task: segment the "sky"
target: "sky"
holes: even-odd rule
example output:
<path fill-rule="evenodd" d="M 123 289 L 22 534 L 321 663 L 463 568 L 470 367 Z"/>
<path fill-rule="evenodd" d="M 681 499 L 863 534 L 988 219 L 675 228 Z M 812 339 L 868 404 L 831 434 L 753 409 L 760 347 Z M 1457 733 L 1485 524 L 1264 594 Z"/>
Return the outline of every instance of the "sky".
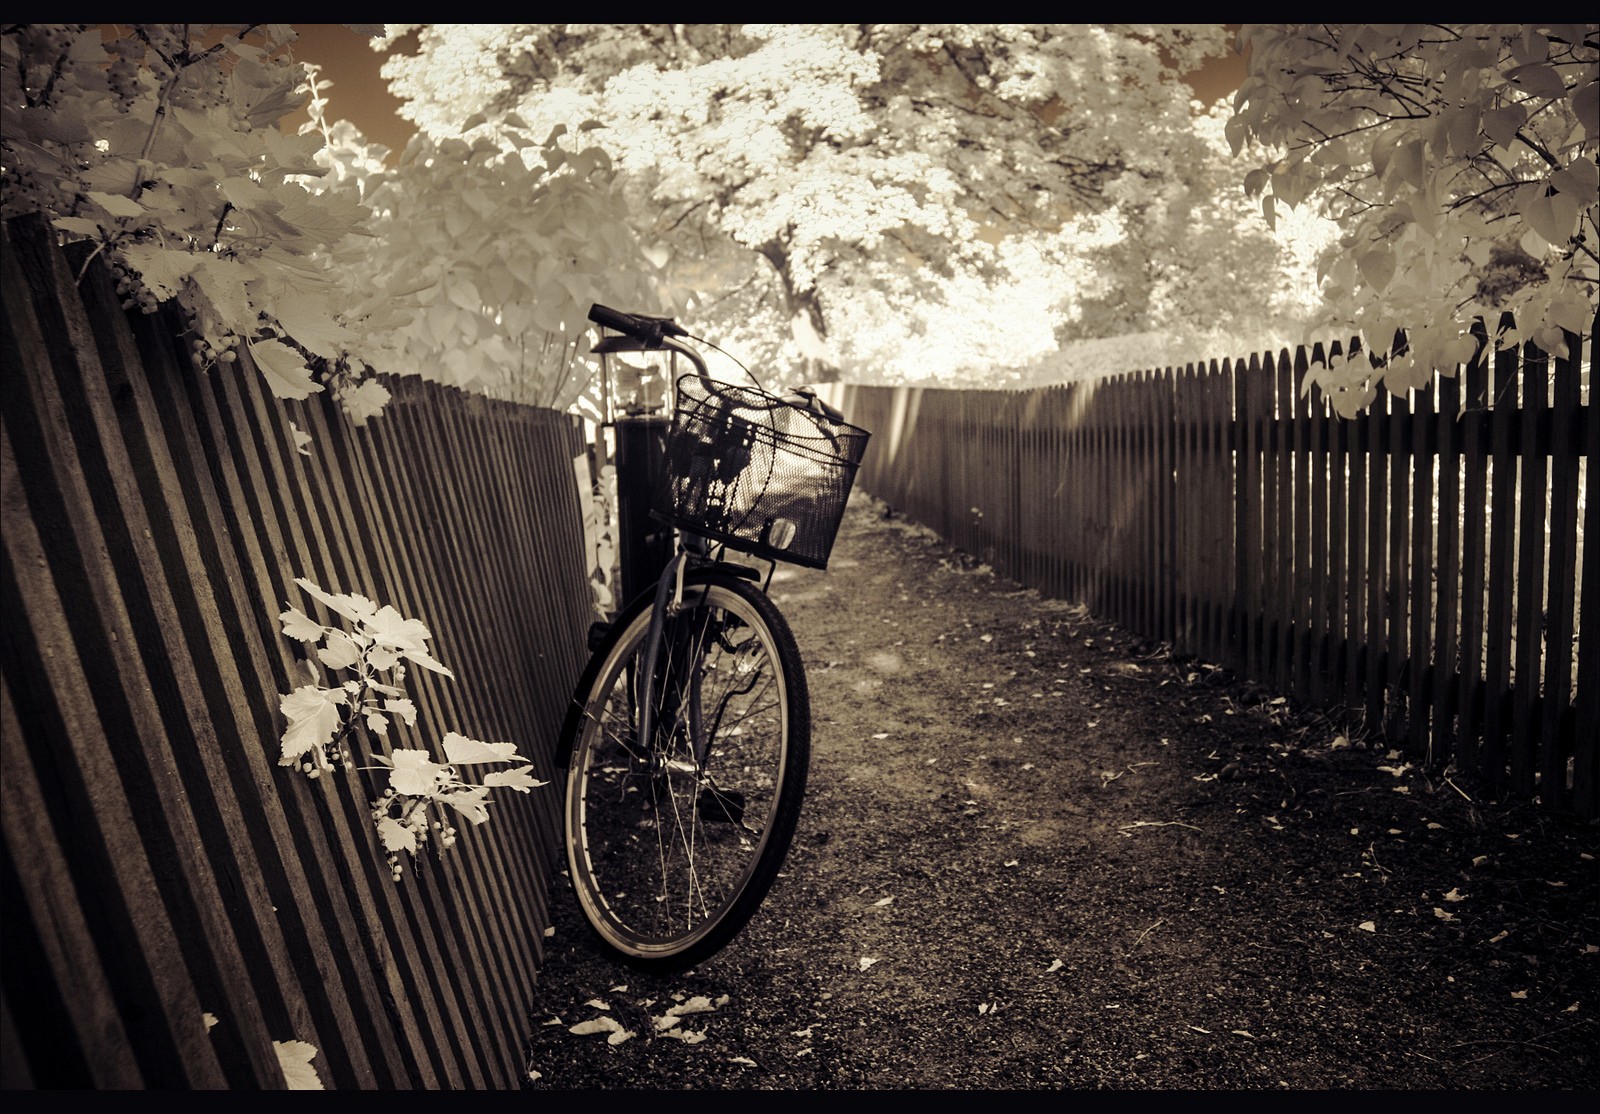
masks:
<path fill-rule="evenodd" d="M 396 115 L 401 101 L 390 94 L 380 72 L 385 56 L 370 49 L 366 37 L 341 24 L 292 24 L 298 36 L 294 49 L 296 58 L 322 66 L 322 79 L 334 82 L 323 94 L 329 101 L 329 119 L 348 119 L 362 131 L 369 142 L 379 143 L 398 153 L 414 132 L 412 124 Z M 1236 89 L 1245 75 L 1243 58 L 1229 55 L 1190 79 L 1199 97 L 1207 103 Z M 297 126 L 301 119 L 291 121 Z"/>

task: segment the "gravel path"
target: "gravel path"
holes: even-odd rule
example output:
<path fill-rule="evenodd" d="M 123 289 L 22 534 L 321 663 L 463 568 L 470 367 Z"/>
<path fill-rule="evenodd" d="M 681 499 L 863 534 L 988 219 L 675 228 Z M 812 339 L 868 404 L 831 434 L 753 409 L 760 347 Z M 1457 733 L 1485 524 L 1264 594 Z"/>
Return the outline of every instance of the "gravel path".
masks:
<path fill-rule="evenodd" d="M 810 788 L 788 867 L 750 926 L 719 955 L 679 977 L 644 977 L 606 961 L 562 888 L 529 1036 L 530 1089 L 764 1089 L 1593 1090 L 1600 1081 L 1600 881 L 1596 826 L 1469 800 L 1467 792 L 1205 663 L 1173 661 L 1161 648 L 1003 580 L 864 495 L 855 498 L 826 572 L 780 568 L 771 591 L 791 620 L 807 661 L 815 723 Z"/>

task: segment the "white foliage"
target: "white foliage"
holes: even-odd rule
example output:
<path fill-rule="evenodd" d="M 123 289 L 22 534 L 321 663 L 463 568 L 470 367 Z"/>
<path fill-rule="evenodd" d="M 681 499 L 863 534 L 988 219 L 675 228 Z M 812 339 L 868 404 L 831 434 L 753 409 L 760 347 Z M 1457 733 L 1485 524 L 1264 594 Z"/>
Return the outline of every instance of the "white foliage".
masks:
<path fill-rule="evenodd" d="M 324 1086 L 312 1062 L 319 1051 L 316 1047 L 304 1041 L 273 1041 L 273 1046 L 284 1075 L 287 1089 L 324 1090 Z"/>
<path fill-rule="evenodd" d="M 1389 360 L 1375 371 L 1365 358 L 1311 372 L 1345 414 L 1367 405 L 1379 381 L 1398 393 L 1423 383 L 1435 369 L 1451 375 L 1477 348 L 1466 332 L 1476 318 L 1485 321 L 1494 348 L 1530 341 L 1553 355 L 1567 354 L 1562 332 L 1587 333 L 1597 307 L 1596 154 L 1600 149 L 1600 56 L 1596 23 L 1582 24 L 1307 24 L 1245 25 L 1239 43 L 1249 49 L 1249 75 L 1236 96 L 1226 131 L 1235 151 L 1250 150 L 1254 166 L 1243 179 L 1270 222 L 1312 199 L 1325 199 L 1342 233 L 1319 260 L 1327 313 L 1308 323 L 1308 338 L 1362 336 L 1367 350 Z M 1517 330 L 1499 331 L 1500 313 L 1514 313 Z M 1396 329 L 1406 329 L 1407 349 L 1392 351 Z"/>
<path fill-rule="evenodd" d="M 1225 49 L 1220 25 L 615 25 L 428 25 L 415 55 L 390 58 L 383 68 L 410 119 L 438 139 L 496 123 L 509 102 L 532 135 L 597 119 L 647 241 L 660 237 L 670 298 L 703 331 L 746 355 L 763 375 L 784 376 L 808 360 L 834 364 L 856 381 L 919 381 L 1026 363 L 1048 352 L 1078 289 L 1104 262 L 1060 230 L 1116 205 L 1119 183 L 1184 177 L 1195 150 L 1188 91 L 1162 54 L 1191 67 Z M 519 59 L 515 76 L 498 71 L 496 57 Z M 1130 263 L 1121 277 L 1136 280 L 1141 271 Z"/>
<path fill-rule="evenodd" d="M 417 708 L 399 689 L 408 661 L 451 678 L 454 674 L 431 657 L 426 645 L 431 636 L 425 625 L 363 595 L 328 592 L 303 576 L 294 583 L 350 626 L 324 626 L 291 605 L 278 615 L 284 635 L 314 649 L 316 659 L 329 670 L 353 672 L 356 676 L 330 686 L 305 684 L 280 699 L 280 710 L 289 722 L 281 741 L 280 765 L 297 765 L 313 778 L 349 762 L 347 739 L 362 725 L 376 737 L 387 738 L 393 717 L 409 728 L 417 724 Z M 490 790 L 502 788 L 525 794 L 548 783 L 536 779 L 512 742 L 486 743 L 450 730 L 441 741 L 446 760 L 441 763 L 426 748 L 403 746 L 372 755 L 377 770 L 387 771 L 388 783 L 370 809 L 377 836 L 388 857 L 393 878 L 400 878 L 400 853 L 418 854 L 426 843 L 436 838 L 441 850 L 453 846 L 457 831 L 439 816 L 447 808 L 476 826 L 487 822 Z M 462 780 L 457 765 L 512 763 L 512 769 L 489 772 L 477 785 Z"/>

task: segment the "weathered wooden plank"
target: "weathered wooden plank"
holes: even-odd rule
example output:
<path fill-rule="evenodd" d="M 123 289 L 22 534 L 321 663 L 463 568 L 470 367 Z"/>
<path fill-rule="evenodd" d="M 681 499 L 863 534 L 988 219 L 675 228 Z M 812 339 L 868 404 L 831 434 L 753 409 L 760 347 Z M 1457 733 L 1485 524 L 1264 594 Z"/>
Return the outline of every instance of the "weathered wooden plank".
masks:
<path fill-rule="evenodd" d="M 1581 573 L 1583 594 L 1578 607 L 1578 663 L 1575 702 L 1575 752 L 1573 762 L 1572 808 L 1585 817 L 1600 817 L 1600 496 L 1600 412 L 1600 400 L 1596 396 L 1596 328 L 1591 326 L 1588 356 L 1587 398 L 1582 417 L 1581 442 L 1585 465 L 1585 506 L 1582 531 L 1587 540 L 1583 552 Z"/>
<path fill-rule="evenodd" d="M 1519 351 L 1515 346 L 1495 352 L 1491 396 L 1489 445 L 1492 465 L 1490 496 L 1488 604 L 1486 619 L 1482 749 L 1477 771 L 1491 793 L 1501 792 L 1506 784 L 1506 766 L 1510 712 L 1513 592 L 1515 562 L 1516 462 L 1512 440 L 1518 414 Z"/>
<path fill-rule="evenodd" d="M 1457 698 L 1459 692 L 1454 673 L 1460 668 L 1459 625 L 1462 574 L 1460 489 L 1461 485 L 1461 380 L 1465 369 L 1458 369 L 1456 373 L 1439 379 L 1435 422 L 1438 453 L 1437 595 L 1433 641 L 1431 732 L 1431 757 L 1442 763 L 1455 757 Z"/>
<path fill-rule="evenodd" d="M 1517 597 L 1513 609 L 1515 620 L 1515 685 L 1512 702 L 1511 783 L 1514 793 L 1527 797 L 1537 791 L 1540 693 L 1545 677 L 1545 539 L 1548 481 L 1549 432 L 1540 419 L 1548 407 L 1550 379 L 1549 357 L 1531 345 L 1524 345 L 1521 376 L 1517 569 Z"/>
<path fill-rule="evenodd" d="M 1579 470 L 1573 424 L 1556 420 L 1552 424 L 1549 456 L 1548 567 L 1548 592 L 1541 709 L 1538 731 L 1538 769 L 1541 796 L 1564 808 L 1570 807 L 1569 765 L 1576 761 L 1572 718 L 1575 616 L 1578 482 Z M 1554 416 L 1579 413 L 1581 390 L 1582 337 L 1566 333 L 1567 357 L 1555 357 L 1551 400 Z"/>
<path fill-rule="evenodd" d="M 1433 666 L 1432 639 L 1435 578 L 1439 569 L 1434 553 L 1435 459 L 1430 447 L 1430 434 L 1437 419 L 1435 379 L 1432 375 L 1422 388 L 1413 391 L 1412 432 L 1412 498 L 1410 574 L 1407 579 L 1410 629 L 1408 663 L 1405 677 L 1406 736 L 1409 753 L 1422 760 L 1429 755 L 1431 698 L 1428 690 Z"/>
<path fill-rule="evenodd" d="M 1411 664 L 1408 618 L 1411 610 L 1410 590 L 1412 585 L 1408 543 L 1413 526 L 1411 496 L 1414 480 L 1410 438 L 1411 391 L 1403 395 L 1389 393 L 1388 448 L 1389 500 L 1386 528 L 1388 539 L 1387 613 L 1385 657 L 1383 730 L 1386 737 L 1400 742 L 1406 735 L 1405 679 Z"/>
<path fill-rule="evenodd" d="M 1483 679 L 1486 617 L 1485 609 L 1486 565 L 1488 550 L 1488 484 L 1490 392 L 1489 375 L 1490 350 L 1481 322 L 1474 329 L 1481 351 L 1465 368 L 1465 394 L 1460 421 L 1462 452 L 1465 461 L 1462 492 L 1462 553 L 1460 645 L 1461 666 L 1456 698 L 1458 725 L 1456 736 L 1457 759 L 1466 769 L 1477 769 L 1481 752 Z"/>

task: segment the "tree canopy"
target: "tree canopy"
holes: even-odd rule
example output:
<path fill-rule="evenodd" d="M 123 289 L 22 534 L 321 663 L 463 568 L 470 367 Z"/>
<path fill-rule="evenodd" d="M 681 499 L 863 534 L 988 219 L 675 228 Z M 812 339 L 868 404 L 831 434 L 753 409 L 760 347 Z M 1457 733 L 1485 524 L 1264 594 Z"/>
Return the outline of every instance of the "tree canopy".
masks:
<path fill-rule="evenodd" d="M 1261 196 L 1265 218 L 1308 202 L 1324 204 L 1342 232 L 1321 262 L 1327 311 L 1307 324 L 1313 333 L 1360 336 L 1385 364 L 1376 372 L 1363 360 L 1314 371 L 1344 413 L 1354 412 L 1370 401 L 1379 378 L 1397 392 L 1473 358 L 1476 345 L 1467 330 L 1476 318 L 1495 331 L 1503 311 L 1514 312 L 1518 327 L 1494 337 L 1497 347 L 1529 340 L 1548 352 L 1566 354 L 1563 332 L 1588 333 L 1596 311 L 1597 140 L 1600 136 L 1600 34 L 1593 24 L 1290 24 L 1245 26 L 1238 37 L 1250 64 L 1227 129 L 1236 152 L 1260 142 L 1270 149 L 1246 174 L 1246 189 Z"/>
<path fill-rule="evenodd" d="M 667 270 L 691 305 L 710 306 L 729 288 L 724 327 L 765 307 L 792 323 L 793 353 L 870 369 L 882 360 L 861 344 L 864 306 L 878 307 L 881 327 L 938 329 L 941 305 L 990 305 L 987 359 L 1019 360 L 1055 345 L 1054 325 L 1079 316 L 1077 290 L 1089 257 L 1122 288 L 1114 301 L 1147 304 L 1150 285 L 1172 271 L 1111 250 L 1107 230 L 1137 228 L 1148 213 L 1168 214 L 1171 234 L 1187 233 L 1216 174 L 1212 146 L 1194 129 L 1196 103 L 1181 76 L 1227 48 L 1221 25 L 544 25 L 422 25 L 416 55 L 392 55 L 383 68 L 408 117 L 430 134 L 471 134 L 515 114 L 535 128 L 593 118 L 629 185 L 645 236 L 662 240 L 681 267 Z M 737 268 L 750 252 L 771 264 L 765 276 Z M 1004 310 L 1027 305 L 1035 318 L 1005 326 Z M 1054 304 L 1043 306 L 1033 289 L 1054 287 Z M 391 25 L 390 38 L 414 28 Z M 1269 252 L 1269 234 L 1254 237 Z M 974 338 L 976 360 L 986 339 Z"/>
<path fill-rule="evenodd" d="M 44 212 L 64 237 L 91 240 L 117 270 L 131 305 L 177 299 L 194 322 L 197 364 L 228 360 L 245 344 L 277 394 L 294 399 L 331 386 L 358 420 L 382 408 L 384 394 L 365 369 L 413 371 L 547 405 L 572 404 L 586 342 L 585 303 L 603 299 L 682 315 L 754 362 L 870 381 L 1003 379 L 1068 343 L 1134 334 L 1253 348 L 1358 335 L 1377 359 L 1312 370 L 1345 414 L 1361 409 L 1381 382 L 1398 391 L 1474 356 L 1471 324 L 1513 312 L 1519 327 L 1494 335 L 1496 346 L 1530 341 L 1556 354 L 1595 317 L 1600 53 L 1597 25 L 1245 25 L 1235 45 L 1249 54 L 1249 77 L 1227 107 L 1195 102 L 1181 76 L 1228 47 L 1220 25 L 494 25 L 421 25 L 417 53 L 392 55 L 383 70 L 424 133 L 394 159 L 323 115 L 325 78 L 295 61 L 288 25 L 0 25 L 4 213 Z M 1306 250 L 1325 215 L 1340 231 L 1319 255 L 1320 290 L 1303 280 Z M 353 27 L 379 50 L 416 25 Z M 308 106 L 300 137 L 283 136 L 278 122 Z M 1302 221 L 1294 241 L 1272 228 Z"/>

